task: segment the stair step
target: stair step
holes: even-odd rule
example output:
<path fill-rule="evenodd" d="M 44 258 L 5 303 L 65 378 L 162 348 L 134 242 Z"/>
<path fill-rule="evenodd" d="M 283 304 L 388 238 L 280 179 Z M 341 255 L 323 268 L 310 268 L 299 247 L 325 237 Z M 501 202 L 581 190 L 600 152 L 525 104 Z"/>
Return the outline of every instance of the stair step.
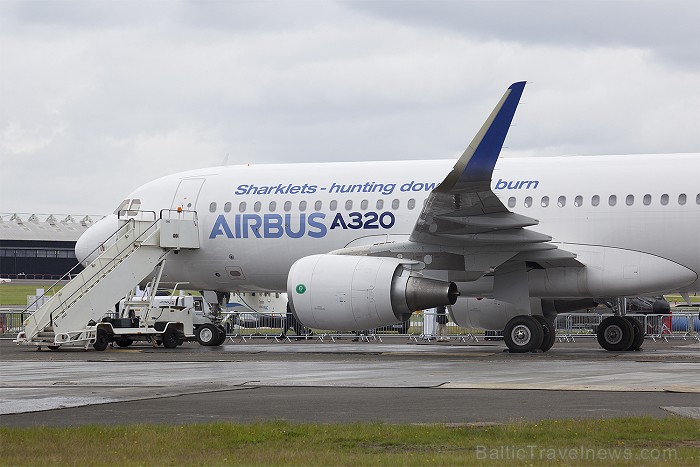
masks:
<path fill-rule="evenodd" d="M 39 332 L 37 335 L 37 337 L 42 338 L 55 338 L 55 333 L 53 332 Z"/>

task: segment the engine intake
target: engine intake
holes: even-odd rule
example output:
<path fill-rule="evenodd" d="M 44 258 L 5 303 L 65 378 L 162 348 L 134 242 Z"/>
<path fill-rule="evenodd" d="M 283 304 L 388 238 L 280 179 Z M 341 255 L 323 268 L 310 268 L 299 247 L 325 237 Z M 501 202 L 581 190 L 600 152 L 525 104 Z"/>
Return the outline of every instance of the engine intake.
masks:
<path fill-rule="evenodd" d="M 319 329 L 348 330 L 372 329 L 408 319 L 412 311 L 454 304 L 459 294 L 455 283 L 413 276 L 408 268 L 414 262 L 392 258 L 334 255 L 314 255 L 299 259 L 291 267 L 288 278 L 287 287 L 290 307 L 298 320 L 306 326 Z"/>

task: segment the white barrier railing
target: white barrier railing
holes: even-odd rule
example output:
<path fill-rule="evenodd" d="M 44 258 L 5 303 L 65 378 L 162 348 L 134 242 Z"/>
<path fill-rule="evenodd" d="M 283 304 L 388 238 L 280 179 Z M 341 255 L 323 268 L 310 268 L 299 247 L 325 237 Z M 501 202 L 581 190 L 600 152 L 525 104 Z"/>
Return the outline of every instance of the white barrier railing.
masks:
<path fill-rule="evenodd" d="M 685 340 L 691 339 L 700 342 L 700 319 L 696 313 L 675 313 L 671 314 L 627 314 L 626 316 L 635 318 L 642 324 L 646 337 L 655 342 L 659 339 L 666 341 L 670 338 L 679 338 Z M 555 322 L 556 337 L 560 341 L 574 341 L 578 337 L 596 337 L 598 327 L 602 320 L 613 314 L 575 313 L 566 313 L 557 315 Z"/>

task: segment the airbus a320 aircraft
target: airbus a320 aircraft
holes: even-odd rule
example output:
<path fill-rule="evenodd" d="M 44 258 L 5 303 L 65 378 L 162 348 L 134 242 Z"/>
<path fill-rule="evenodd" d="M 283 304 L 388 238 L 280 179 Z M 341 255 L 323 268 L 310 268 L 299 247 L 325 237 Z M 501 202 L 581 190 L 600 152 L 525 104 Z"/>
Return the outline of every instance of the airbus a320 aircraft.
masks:
<path fill-rule="evenodd" d="M 458 325 L 504 331 L 504 339 L 511 352 L 547 351 L 554 343 L 553 319 L 558 312 L 569 312 L 622 296 L 698 291 L 700 263 L 699 220 L 700 189 L 693 177 L 700 171 L 700 154 L 499 159 L 499 154 L 526 83 L 520 82 L 511 85 L 458 161 L 444 160 L 228 166 L 189 171 L 160 178 L 134 190 L 113 213 L 90 228 L 78 241 L 75 253 L 84 264 L 93 259 L 85 256 L 117 229 L 118 216 L 141 210 L 179 209 L 197 212 L 201 247 L 169 256 L 164 276 L 170 281 L 188 281 L 191 288 L 221 291 L 287 291 L 292 312 L 303 325 L 314 328 L 352 330 L 374 328 L 404 320 L 414 311 L 448 304 Z M 638 349 L 644 338 L 641 324 L 619 312 L 605 319 L 597 332 L 600 345 L 609 351 Z"/>

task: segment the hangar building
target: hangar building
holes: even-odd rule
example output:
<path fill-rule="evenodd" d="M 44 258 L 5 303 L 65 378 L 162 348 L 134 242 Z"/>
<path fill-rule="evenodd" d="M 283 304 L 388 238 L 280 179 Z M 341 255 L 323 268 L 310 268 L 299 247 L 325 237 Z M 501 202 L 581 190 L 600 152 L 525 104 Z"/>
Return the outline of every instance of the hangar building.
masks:
<path fill-rule="evenodd" d="M 68 215 L 16 214 L 0 213 L 0 278 L 19 279 L 44 279 L 57 280 L 78 264 L 74 250 L 76 241 L 85 230 L 104 216 L 85 215 L 79 216 Z M 75 271 L 76 275 L 82 267 Z"/>

